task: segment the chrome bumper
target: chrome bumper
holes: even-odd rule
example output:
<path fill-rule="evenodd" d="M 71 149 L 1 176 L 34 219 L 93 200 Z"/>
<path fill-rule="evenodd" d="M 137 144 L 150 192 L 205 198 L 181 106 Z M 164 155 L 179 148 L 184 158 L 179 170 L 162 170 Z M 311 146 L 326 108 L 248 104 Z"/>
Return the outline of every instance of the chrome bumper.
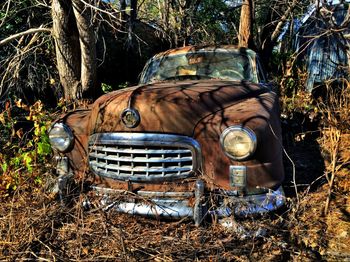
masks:
<path fill-rule="evenodd" d="M 285 198 L 284 191 L 281 185 L 277 190 L 269 190 L 269 192 L 262 194 L 244 196 L 234 197 L 226 197 L 227 203 L 212 211 L 209 210 L 209 213 L 217 215 L 219 217 L 225 217 L 229 216 L 233 214 L 240 217 L 266 213 L 276 210 L 285 204 Z"/>
<path fill-rule="evenodd" d="M 196 180 L 194 192 L 161 192 L 139 191 L 136 194 L 125 191 L 107 188 L 92 186 L 93 191 L 102 196 L 101 206 L 107 210 L 113 208 L 119 212 L 137 215 L 171 218 L 177 219 L 187 217 L 192 217 L 196 225 L 200 224 L 206 215 L 214 215 L 221 218 L 233 215 L 242 217 L 252 215 L 265 213 L 277 210 L 285 203 L 285 198 L 282 186 L 275 190 L 270 190 L 267 193 L 254 195 L 240 196 L 224 191 L 220 194 L 223 201 L 214 208 L 208 207 L 207 200 L 204 193 L 204 182 L 201 180 Z M 68 161 L 67 157 L 57 158 L 58 187 L 59 197 L 63 200 L 68 189 L 67 186 L 68 182 L 73 176 L 69 169 Z M 83 205 L 90 205 L 88 199 Z"/>
<path fill-rule="evenodd" d="M 114 209 L 120 212 L 136 215 L 140 215 L 160 218 L 164 217 L 177 219 L 187 217 L 193 218 L 196 225 L 200 224 L 206 215 L 214 215 L 220 218 L 226 217 L 232 215 L 242 217 L 270 212 L 279 209 L 285 202 L 285 198 L 282 186 L 275 190 L 271 190 L 264 194 L 244 196 L 224 196 L 225 201 L 216 208 L 208 208 L 205 199 L 203 189 L 203 182 L 197 181 L 195 192 L 156 192 L 140 191 L 135 195 L 137 198 L 131 196 L 129 201 L 124 199 L 112 200 L 111 196 L 117 194 L 121 195 L 122 191 L 115 190 L 97 187 L 93 187 L 93 190 L 99 195 L 103 196 L 101 203 L 105 210 Z M 189 199 L 195 199 L 191 202 Z"/>

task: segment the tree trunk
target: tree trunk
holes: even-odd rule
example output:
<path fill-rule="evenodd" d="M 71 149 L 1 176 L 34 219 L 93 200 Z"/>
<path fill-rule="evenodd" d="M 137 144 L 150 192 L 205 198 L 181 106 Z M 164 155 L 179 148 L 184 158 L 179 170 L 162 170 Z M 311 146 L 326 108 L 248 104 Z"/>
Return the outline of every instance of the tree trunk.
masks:
<path fill-rule="evenodd" d="M 134 30 L 135 22 L 137 18 L 137 0 L 130 0 L 130 14 L 128 24 L 128 37 L 127 42 L 126 44 L 128 49 L 130 49 L 134 48 L 135 41 L 134 36 Z"/>
<path fill-rule="evenodd" d="M 253 1 L 251 0 L 244 0 L 241 11 L 240 21 L 239 30 L 239 37 L 238 35 L 239 41 L 239 46 L 244 47 L 253 47 L 253 36 L 252 32 L 253 26 Z"/>
<path fill-rule="evenodd" d="M 96 91 L 96 42 L 92 22 L 91 9 L 79 0 L 52 0 L 52 7 L 53 33 L 55 41 L 57 64 L 61 83 L 63 87 L 64 97 L 67 101 L 83 98 L 93 98 L 97 96 Z"/>
<path fill-rule="evenodd" d="M 88 98 L 95 97 L 96 85 L 96 40 L 94 32 L 94 28 L 92 22 L 92 10 L 79 0 L 72 0 L 73 8 L 74 13 L 79 34 L 79 39 L 81 54 L 81 90 L 77 90 L 77 94 L 78 98 Z"/>
<path fill-rule="evenodd" d="M 56 52 L 57 66 L 59 73 L 60 79 L 63 89 L 65 99 L 72 100 L 77 98 L 77 91 L 80 85 L 80 73 L 81 69 L 80 62 L 80 52 L 78 34 L 75 21 L 71 19 L 70 13 L 72 12 L 70 1 L 64 0 L 52 0 L 52 13 L 53 27 L 52 31 L 55 42 Z"/>

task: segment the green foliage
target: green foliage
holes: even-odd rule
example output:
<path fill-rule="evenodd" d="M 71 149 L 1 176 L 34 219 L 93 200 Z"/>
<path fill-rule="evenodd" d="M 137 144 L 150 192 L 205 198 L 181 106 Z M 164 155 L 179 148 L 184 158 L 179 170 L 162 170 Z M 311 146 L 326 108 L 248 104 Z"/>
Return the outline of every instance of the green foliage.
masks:
<path fill-rule="evenodd" d="M 122 89 L 127 87 L 131 85 L 130 84 L 129 82 L 123 82 L 125 83 L 121 83 L 119 84 L 117 89 Z"/>
<path fill-rule="evenodd" d="M 51 125 L 51 121 L 49 115 L 43 108 L 43 104 L 39 101 L 28 107 L 19 100 L 13 105 L 9 102 L 6 103 L 6 109 L 0 115 L 0 128 L 4 131 L 0 141 L 0 145 L 3 149 L 0 154 L 0 160 L 1 164 L 0 173 L 0 196 L 7 196 L 25 182 L 24 186 L 34 188 L 42 183 L 42 175 L 45 170 L 45 166 L 50 158 L 52 152 L 47 133 L 47 129 Z M 20 123 L 26 123 L 28 127 L 22 126 Z M 16 118 L 11 116 L 16 114 Z"/>
<path fill-rule="evenodd" d="M 185 40 L 191 44 L 197 44 L 201 45 L 206 44 L 235 44 L 237 39 L 237 33 L 236 29 L 239 23 L 240 9 L 231 7 L 227 1 L 223 0 L 211 0 L 193 1 L 189 0 L 183 1 L 174 1 L 162 0 L 158 1 L 144 0 L 140 8 L 139 17 L 142 21 L 147 21 L 152 25 L 164 32 L 166 38 L 176 45 L 183 45 Z"/>
<path fill-rule="evenodd" d="M 240 15 L 240 9 L 233 9 L 227 5 L 227 1 L 219 0 L 206 0 L 202 1 L 197 13 L 194 19 L 194 26 L 198 29 L 193 31 L 193 41 L 198 44 L 203 43 L 214 44 L 218 43 L 223 44 L 237 44 L 237 32 L 235 28 L 238 28 Z"/>
<path fill-rule="evenodd" d="M 101 86 L 103 93 L 108 93 L 112 91 L 113 91 L 113 90 L 112 86 L 105 83 L 102 83 Z"/>
<path fill-rule="evenodd" d="M 131 85 L 130 84 L 129 82 L 123 82 L 125 83 L 121 83 L 116 87 L 118 88 L 112 88 L 114 87 L 105 83 L 102 83 L 101 86 L 103 93 L 107 93 L 111 92 L 115 90 L 122 89 L 127 87 Z"/>

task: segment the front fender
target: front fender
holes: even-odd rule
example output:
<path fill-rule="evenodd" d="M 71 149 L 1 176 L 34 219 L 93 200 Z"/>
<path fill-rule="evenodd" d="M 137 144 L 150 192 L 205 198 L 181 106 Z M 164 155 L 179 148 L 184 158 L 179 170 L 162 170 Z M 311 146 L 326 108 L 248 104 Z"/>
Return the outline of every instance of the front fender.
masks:
<path fill-rule="evenodd" d="M 246 167 L 246 188 L 248 192 L 253 192 L 260 188 L 277 189 L 284 179 L 284 172 L 282 158 L 282 147 L 281 132 L 279 116 L 279 109 L 277 96 L 273 93 L 269 92 L 253 98 L 248 99 L 220 111 L 203 119 L 197 126 L 194 133 L 194 138 L 198 141 L 201 146 L 203 157 L 203 176 L 212 189 L 219 188 L 230 190 L 236 190 L 230 186 L 230 166 L 242 166 Z M 240 125 L 248 127 L 255 132 L 257 139 L 257 148 L 255 152 L 248 160 L 242 161 L 235 161 L 226 156 L 220 144 L 220 134 L 227 128 L 233 125 Z"/>

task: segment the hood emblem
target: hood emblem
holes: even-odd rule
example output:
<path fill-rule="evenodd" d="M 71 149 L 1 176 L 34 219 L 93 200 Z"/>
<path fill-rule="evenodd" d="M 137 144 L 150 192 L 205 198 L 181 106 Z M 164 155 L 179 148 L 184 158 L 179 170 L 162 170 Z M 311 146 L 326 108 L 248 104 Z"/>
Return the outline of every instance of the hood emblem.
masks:
<path fill-rule="evenodd" d="M 121 119 L 124 125 L 129 128 L 133 128 L 139 125 L 140 121 L 140 116 L 139 112 L 136 109 L 128 108 L 121 113 Z"/>

